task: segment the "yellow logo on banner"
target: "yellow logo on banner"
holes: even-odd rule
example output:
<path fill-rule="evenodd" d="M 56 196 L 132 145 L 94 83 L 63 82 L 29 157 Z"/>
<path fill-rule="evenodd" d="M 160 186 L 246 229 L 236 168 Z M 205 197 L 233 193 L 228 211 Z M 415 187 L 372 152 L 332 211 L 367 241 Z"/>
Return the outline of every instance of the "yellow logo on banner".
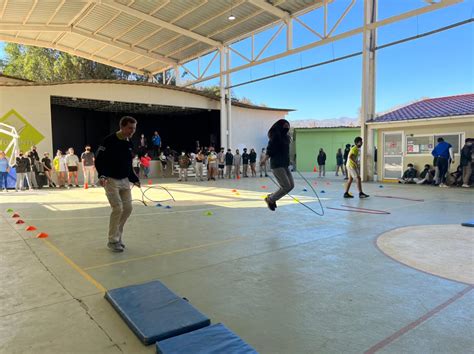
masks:
<path fill-rule="evenodd" d="M 12 109 L 0 118 L 0 122 L 14 127 L 20 137 L 19 140 L 19 149 L 22 151 L 29 151 L 32 145 L 36 145 L 44 139 L 44 136 L 38 131 L 24 118 L 16 111 Z M 0 150 L 4 150 L 10 142 L 12 138 L 5 134 L 0 133 Z"/>

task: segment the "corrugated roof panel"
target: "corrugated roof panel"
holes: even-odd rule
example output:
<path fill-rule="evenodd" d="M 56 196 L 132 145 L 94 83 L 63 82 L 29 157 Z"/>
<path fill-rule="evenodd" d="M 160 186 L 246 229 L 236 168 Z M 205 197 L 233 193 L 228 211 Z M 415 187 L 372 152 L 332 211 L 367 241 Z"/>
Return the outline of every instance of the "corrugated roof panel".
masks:
<path fill-rule="evenodd" d="M 172 21 L 177 18 L 185 12 L 191 8 L 201 4 L 204 0 L 172 0 L 169 4 L 160 9 L 157 13 L 152 15 L 158 18 L 168 22 Z M 217 0 L 212 0 L 215 1 Z"/>
<path fill-rule="evenodd" d="M 307 0 L 288 0 L 281 4 L 276 6 L 277 7 L 291 14 L 298 12 L 309 6 L 312 6 L 318 3 L 322 3 L 322 1 L 320 0 L 313 0 L 315 1 Z"/>
<path fill-rule="evenodd" d="M 77 27 L 84 29 L 91 32 L 95 31 L 104 25 L 109 21 L 116 15 L 120 12 L 104 6 L 96 6 L 93 11 L 92 11 L 80 21 Z"/>
<path fill-rule="evenodd" d="M 196 43 L 196 44 L 181 51 L 173 55 L 173 57 L 181 61 L 186 59 L 193 55 L 194 53 L 199 52 L 203 52 L 207 50 L 213 48 L 209 45 L 208 45 L 201 43 Z"/>
<path fill-rule="evenodd" d="M 51 42 L 55 40 L 60 34 L 61 33 L 51 32 L 43 32 L 38 36 L 38 40 L 43 41 Z"/>
<path fill-rule="evenodd" d="M 104 46 L 104 44 L 100 42 L 93 40 L 88 40 L 82 43 L 80 49 L 85 51 L 88 52 L 93 53 L 95 52 Z"/>
<path fill-rule="evenodd" d="M 112 58 L 123 50 L 120 49 L 115 47 L 109 46 L 107 46 L 101 50 L 97 53 L 97 55 L 105 58 Z"/>
<path fill-rule="evenodd" d="M 125 35 L 120 38 L 120 40 L 126 42 L 131 43 L 135 43 L 146 36 L 155 31 L 159 28 L 159 27 L 149 22 L 146 22 L 146 21 L 133 28 L 133 30 L 129 32 Z"/>
<path fill-rule="evenodd" d="M 262 13 L 257 16 L 247 20 L 243 20 L 238 26 L 234 26 L 227 29 L 219 33 L 213 35 L 214 39 L 225 42 L 237 37 L 241 36 L 247 33 L 250 33 L 264 26 L 278 20 L 270 14 L 266 13 Z"/>
<path fill-rule="evenodd" d="M 161 47 L 156 50 L 157 52 L 164 53 L 168 54 L 180 49 L 190 44 L 195 42 L 195 40 L 188 37 L 182 36 L 168 43 Z"/>
<path fill-rule="evenodd" d="M 41 6 L 36 6 L 29 18 L 27 23 L 30 24 L 43 24 L 52 16 L 54 12 L 60 4 L 60 2 L 58 1 L 53 1 L 49 0 L 51 1 L 45 1 L 41 3 Z"/>
<path fill-rule="evenodd" d="M 152 0 L 154 1 L 146 0 L 137 0 L 130 6 L 133 8 L 144 13 L 149 14 L 159 8 L 164 4 L 168 2 L 168 0 Z"/>
<path fill-rule="evenodd" d="M 15 23 L 22 22 L 26 17 L 31 9 L 33 5 L 33 1 L 25 1 L 17 2 L 9 1 L 5 10 L 2 18 L 2 22 L 7 23 Z"/>
<path fill-rule="evenodd" d="M 82 36 L 77 35 L 73 33 L 67 32 L 60 40 L 59 38 L 58 44 L 73 48 L 77 47 L 84 39 L 84 37 Z"/>
<path fill-rule="evenodd" d="M 120 63 L 124 63 L 136 57 L 138 55 L 125 50 L 124 52 L 114 58 L 113 57 L 113 61 Z"/>
<path fill-rule="evenodd" d="M 140 20 L 130 15 L 123 13 L 122 12 L 119 16 L 108 25 L 100 31 L 101 34 L 111 38 L 116 38 L 114 37 L 120 38 L 119 36 L 126 31 L 130 29 L 135 25 L 140 22 Z"/>
<path fill-rule="evenodd" d="M 220 15 L 224 16 L 229 11 L 228 8 L 229 8 L 228 4 L 223 5 L 224 3 L 220 1 L 208 1 L 207 4 L 199 8 L 175 22 L 175 24 L 183 28 L 192 29 L 197 26 L 213 17 Z"/>
<path fill-rule="evenodd" d="M 86 5 L 84 2 L 66 1 L 63 6 L 59 9 L 58 13 L 55 15 L 50 24 L 57 25 L 67 25 Z"/>
<path fill-rule="evenodd" d="M 129 63 L 129 65 L 135 67 L 139 69 L 143 68 L 151 64 L 154 60 L 150 58 L 144 57 L 142 55 L 142 57 Z"/>

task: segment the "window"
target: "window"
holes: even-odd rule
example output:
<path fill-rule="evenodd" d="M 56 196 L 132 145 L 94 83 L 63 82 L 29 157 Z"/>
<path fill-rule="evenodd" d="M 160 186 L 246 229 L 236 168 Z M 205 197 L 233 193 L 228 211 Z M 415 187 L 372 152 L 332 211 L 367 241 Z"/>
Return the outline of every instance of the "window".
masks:
<path fill-rule="evenodd" d="M 434 138 L 431 134 L 431 136 L 406 136 L 406 151 L 407 155 L 413 155 L 430 154 L 434 146 Z"/>
<path fill-rule="evenodd" d="M 452 145 L 453 153 L 456 154 L 460 154 L 460 151 L 462 146 L 461 142 L 463 134 L 440 134 L 434 136 L 435 142 L 437 145 L 437 140 L 440 136 L 441 137 L 443 138 L 445 142 L 447 142 Z"/>
<path fill-rule="evenodd" d="M 460 150 L 462 146 L 463 137 L 463 133 L 446 133 L 448 134 L 428 135 L 412 135 L 406 137 L 406 155 L 431 155 L 431 152 L 436 145 L 438 137 L 442 137 L 444 140 L 452 145 L 454 154 L 460 154 Z"/>

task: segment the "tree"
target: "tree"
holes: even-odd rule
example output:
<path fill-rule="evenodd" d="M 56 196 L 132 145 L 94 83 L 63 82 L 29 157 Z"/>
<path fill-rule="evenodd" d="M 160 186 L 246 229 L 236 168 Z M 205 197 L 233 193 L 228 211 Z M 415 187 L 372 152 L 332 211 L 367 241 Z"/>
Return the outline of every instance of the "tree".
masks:
<path fill-rule="evenodd" d="M 21 45 L 13 43 L 7 43 L 4 49 L 6 54 L 6 58 L 0 62 L 0 68 L 5 74 L 34 81 L 63 81 L 87 79 L 117 79 L 141 81 L 146 81 L 146 77 L 115 68 L 56 50 L 52 49 Z"/>

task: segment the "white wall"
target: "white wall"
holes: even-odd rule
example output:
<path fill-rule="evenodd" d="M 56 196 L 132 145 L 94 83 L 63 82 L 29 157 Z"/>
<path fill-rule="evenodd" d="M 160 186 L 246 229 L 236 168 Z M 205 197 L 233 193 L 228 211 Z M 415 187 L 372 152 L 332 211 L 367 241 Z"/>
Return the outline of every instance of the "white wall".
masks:
<path fill-rule="evenodd" d="M 262 148 L 266 147 L 268 143 L 267 133 L 270 127 L 278 120 L 283 118 L 287 115 L 287 111 L 274 111 L 250 109 L 232 106 L 231 123 L 231 146 L 233 152 L 237 147 L 242 154 L 242 148 L 247 147 L 249 151 L 254 148 L 258 155 Z"/>
<path fill-rule="evenodd" d="M 4 116 L 9 110 L 14 109 L 40 132 L 45 138 L 37 146 L 40 152 L 47 151 L 52 153 L 52 137 L 50 96 L 58 96 L 91 99 L 169 105 L 207 109 L 220 109 L 220 101 L 190 93 L 156 87 L 107 83 L 79 83 L 48 85 L 4 86 L 0 86 L 0 117 Z M 287 111 L 275 111 L 251 109 L 233 106 L 232 111 L 231 134 L 231 149 L 254 148 L 258 152 L 267 145 L 268 140 L 266 136 L 268 130 L 274 122 L 286 116 Z"/>

